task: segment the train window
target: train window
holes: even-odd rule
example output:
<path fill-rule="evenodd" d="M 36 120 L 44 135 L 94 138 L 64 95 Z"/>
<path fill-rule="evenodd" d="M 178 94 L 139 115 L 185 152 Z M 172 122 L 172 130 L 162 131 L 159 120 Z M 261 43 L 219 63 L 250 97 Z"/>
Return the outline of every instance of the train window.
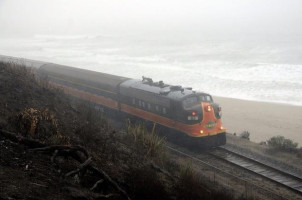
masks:
<path fill-rule="evenodd" d="M 141 100 L 137 101 L 139 102 L 139 107 L 143 106 L 142 105 L 142 101 Z"/>
<path fill-rule="evenodd" d="M 156 105 L 155 108 L 156 112 L 159 112 L 160 111 L 159 106 Z"/>
<path fill-rule="evenodd" d="M 135 103 L 135 98 L 132 99 L 132 104 L 135 105 L 136 101 Z"/>
<path fill-rule="evenodd" d="M 148 110 L 151 110 L 151 104 L 149 103 L 147 103 L 147 106 Z"/>
<path fill-rule="evenodd" d="M 167 114 L 167 110 L 164 106 L 163 110 L 163 114 Z"/>
<path fill-rule="evenodd" d="M 210 95 L 201 95 L 199 98 L 200 101 L 208 102 L 212 102 L 212 99 Z"/>
<path fill-rule="evenodd" d="M 142 107 L 145 108 L 145 103 L 146 102 L 142 101 Z"/>
<path fill-rule="evenodd" d="M 184 109 L 185 108 L 186 108 L 194 105 L 198 103 L 198 99 L 197 96 L 193 96 L 193 97 L 186 98 L 183 102 Z"/>

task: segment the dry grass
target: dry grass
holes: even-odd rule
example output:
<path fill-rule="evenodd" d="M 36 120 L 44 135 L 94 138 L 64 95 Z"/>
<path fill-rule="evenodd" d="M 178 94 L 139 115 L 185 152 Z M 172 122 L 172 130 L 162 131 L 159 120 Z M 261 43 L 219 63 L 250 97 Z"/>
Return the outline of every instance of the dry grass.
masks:
<path fill-rule="evenodd" d="M 177 199 L 182 200 L 187 200 L 204 199 L 208 199 L 212 193 L 201 185 L 203 185 L 201 179 L 201 178 L 193 169 L 191 165 L 186 165 L 188 166 L 183 166 L 180 171 L 179 180 L 176 182 L 175 187 L 176 195 Z"/>
<path fill-rule="evenodd" d="M 77 110 L 80 115 L 80 119 L 75 130 L 75 135 L 78 139 L 77 143 L 83 146 L 88 149 L 97 157 L 102 160 L 103 163 L 110 162 L 116 162 L 120 157 L 121 152 L 120 152 L 118 144 L 118 134 L 112 127 L 104 117 L 102 113 L 98 112 L 95 108 L 94 104 L 83 102 L 77 106 Z"/>
<path fill-rule="evenodd" d="M 36 80 L 34 73 L 34 69 L 26 66 L 25 64 L 21 62 L 22 63 L 11 62 L 5 63 L 7 62 L 1 62 L 0 60 L 0 70 L 5 70 L 9 73 L 11 73 L 17 76 L 21 76 L 31 80 L 33 81 L 37 81 Z"/>
<path fill-rule="evenodd" d="M 228 191 L 227 190 L 223 190 L 220 185 L 216 183 L 210 182 L 207 178 L 200 175 L 195 171 L 190 163 L 189 164 L 181 166 L 179 174 L 179 178 L 175 185 L 176 199 L 181 200 L 193 200 L 197 199 L 204 200 L 231 200 L 235 199 L 232 194 Z"/>
<path fill-rule="evenodd" d="M 140 123 L 138 124 L 134 124 L 134 125 L 130 123 L 130 119 L 127 122 L 126 128 L 127 126 L 127 132 L 131 137 L 134 144 L 140 147 L 144 150 L 146 157 L 154 158 L 158 158 L 160 159 L 165 157 L 166 151 L 165 147 L 166 143 L 166 139 L 159 136 L 153 131 L 152 132 L 148 131 L 145 125 Z"/>
<path fill-rule="evenodd" d="M 170 199 L 169 196 L 170 196 L 167 190 L 167 186 L 163 181 L 159 175 L 155 171 L 148 167 L 144 167 L 140 168 L 134 168 L 130 169 L 126 179 L 129 186 L 129 190 L 131 195 L 133 199 L 139 199 L 150 200 L 161 199 L 165 200 L 166 199 Z"/>

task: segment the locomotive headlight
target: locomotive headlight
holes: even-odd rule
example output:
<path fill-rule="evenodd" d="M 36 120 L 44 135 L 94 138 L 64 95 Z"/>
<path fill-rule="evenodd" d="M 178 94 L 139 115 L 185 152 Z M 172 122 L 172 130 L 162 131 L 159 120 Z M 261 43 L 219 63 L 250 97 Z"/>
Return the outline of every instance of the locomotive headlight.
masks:
<path fill-rule="evenodd" d="M 220 128 L 221 130 L 225 128 L 223 127 L 222 125 Z"/>
<path fill-rule="evenodd" d="M 203 130 L 200 130 L 200 134 L 203 134 Z"/>
<path fill-rule="evenodd" d="M 211 111 L 211 106 L 209 105 L 205 107 L 205 110 L 209 112 Z"/>

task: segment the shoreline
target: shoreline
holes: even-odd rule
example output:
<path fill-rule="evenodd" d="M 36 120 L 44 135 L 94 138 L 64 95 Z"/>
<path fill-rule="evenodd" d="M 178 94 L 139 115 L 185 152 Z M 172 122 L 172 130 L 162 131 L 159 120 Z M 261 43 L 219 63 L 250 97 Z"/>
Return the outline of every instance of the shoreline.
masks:
<path fill-rule="evenodd" d="M 285 102 L 279 101 L 281 102 L 276 101 L 262 100 L 253 99 L 249 99 L 233 97 L 220 96 L 216 95 L 212 95 L 213 99 L 214 97 L 214 102 L 217 97 L 217 99 L 219 98 L 224 99 L 222 98 L 230 99 L 239 100 L 251 102 L 261 103 L 278 104 L 289 106 L 291 106 L 302 107 L 302 104 L 298 103 L 291 103 Z"/>
<path fill-rule="evenodd" d="M 244 131 L 250 131 L 250 140 L 258 143 L 269 139 L 274 136 L 280 135 L 299 143 L 299 146 L 302 146 L 302 106 L 292 105 L 280 103 L 262 102 L 258 101 L 244 100 L 232 98 L 214 96 L 214 101 L 218 103 L 222 108 L 222 119 L 223 125 L 227 128 L 227 132 L 232 134 L 235 133 L 238 135 Z"/>

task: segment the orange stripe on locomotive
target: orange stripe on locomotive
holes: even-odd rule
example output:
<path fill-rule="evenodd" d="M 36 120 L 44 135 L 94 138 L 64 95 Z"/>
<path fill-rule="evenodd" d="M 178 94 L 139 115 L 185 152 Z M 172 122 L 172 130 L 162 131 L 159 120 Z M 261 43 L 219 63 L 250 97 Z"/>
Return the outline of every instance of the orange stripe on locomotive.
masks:
<path fill-rule="evenodd" d="M 209 112 L 204 112 L 203 120 L 202 122 L 190 125 L 170 119 L 166 117 L 156 114 L 125 104 L 121 104 L 121 111 L 130 114 L 159 124 L 168 127 L 185 133 L 193 137 L 202 137 L 210 135 L 215 135 L 226 131 L 220 129 L 221 125 L 221 120 L 214 119 L 215 115 L 213 109 Z M 51 82 L 54 87 L 61 88 L 66 93 L 82 99 L 86 100 L 108 107 L 112 109 L 118 109 L 118 102 L 109 98 L 108 98 L 83 91 Z M 210 130 L 207 129 L 205 122 L 209 122 L 209 121 L 213 120 L 216 124 L 214 128 Z M 207 103 L 201 103 L 201 107 L 204 108 L 210 104 Z"/>

